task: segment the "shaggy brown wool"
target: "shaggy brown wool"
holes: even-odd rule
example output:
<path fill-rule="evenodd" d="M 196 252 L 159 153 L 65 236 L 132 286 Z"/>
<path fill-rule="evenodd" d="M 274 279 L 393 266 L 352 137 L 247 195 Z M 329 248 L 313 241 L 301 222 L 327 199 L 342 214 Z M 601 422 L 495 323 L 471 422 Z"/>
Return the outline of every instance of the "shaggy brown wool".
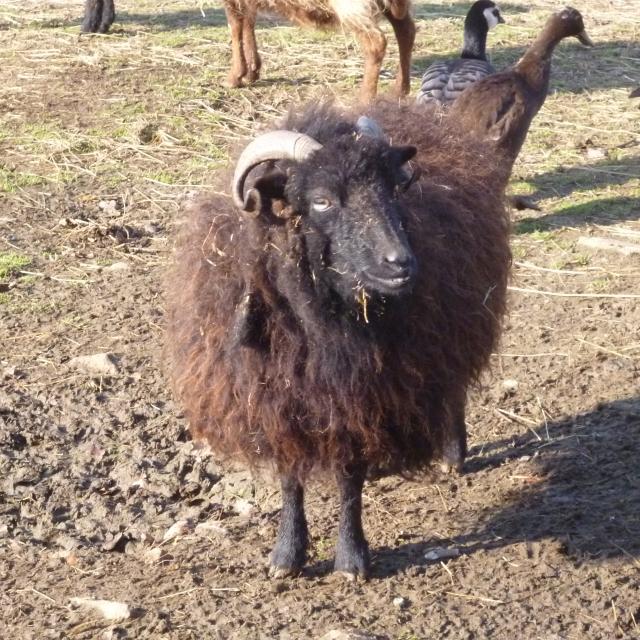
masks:
<path fill-rule="evenodd" d="M 305 290 L 305 245 L 295 215 L 278 225 L 245 219 L 233 208 L 230 198 L 217 195 L 205 196 L 192 206 L 176 248 L 176 260 L 168 290 L 168 338 L 175 386 L 195 437 L 206 439 L 217 453 L 257 466 L 271 461 L 281 471 L 304 476 L 314 469 L 325 470 L 363 459 L 371 466 L 392 471 L 410 472 L 424 467 L 441 454 L 443 435 L 455 409 L 486 365 L 498 338 L 510 265 L 509 226 L 501 191 L 492 188 L 503 179 L 497 173 L 500 163 L 484 155 L 483 147 L 467 140 L 425 108 L 378 103 L 370 109 L 393 144 L 417 145 L 416 163 L 424 170 L 422 176 L 403 196 L 411 213 L 406 232 L 419 264 L 416 286 L 406 298 L 384 300 L 353 315 L 336 317 L 311 287 Z M 246 290 L 258 291 L 263 302 L 264 329 L 261 348 L 248 348 L 232 340 L 232 326 Z M 286 119 L 285 127 L 305 130 L 305 110 Z M 278 284 L 293 275 L 300 283 L 300 292 L 282 291 Z M 358 114 L 335 115 L 353 124 Z M 220 176 L 222 188 L 228 189 L 229 175 Z"/>

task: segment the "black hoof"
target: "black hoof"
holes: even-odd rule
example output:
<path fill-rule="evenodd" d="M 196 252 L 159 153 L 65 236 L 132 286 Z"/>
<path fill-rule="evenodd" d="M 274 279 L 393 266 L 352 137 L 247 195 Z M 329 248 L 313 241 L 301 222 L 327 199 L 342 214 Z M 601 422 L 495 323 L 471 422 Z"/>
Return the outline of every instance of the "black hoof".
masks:
<path fill-rule="evenodd" d="M 276 544 L 271 554 L 269 564 L 269 576 L 276 578 L 281 578 L 299 575 L 307 560 L 306 547 L 306 542 L 303 546 Z"/>
<path fill-rule="evenodd" d="M 282 580 L 286 578 L 299 576 L 302 570 L 302 567 L 292 568 L 294 567 L 284 567 L 271 565 L 269 568 L 269 577 L 278 580 Z"/>
<path fill-rule="evenodd" d="M 465 457 L 457 447 L 451 447 L 449 451 L 444 451 L 440 466 L 441 471 L 446 474 L 462 474 L 463 470 Z"/>
<path fill-rule="evenodd" d="M 370 574 L 370 561 L 368 548 L 366 542 L 359 545 L 354 543 L 344 544 L 339 543 L 336 552 L 336 556 L 334 564 L 334 571 L 342 575 L 352 582 L 358 579 L 367 580 Z"/>

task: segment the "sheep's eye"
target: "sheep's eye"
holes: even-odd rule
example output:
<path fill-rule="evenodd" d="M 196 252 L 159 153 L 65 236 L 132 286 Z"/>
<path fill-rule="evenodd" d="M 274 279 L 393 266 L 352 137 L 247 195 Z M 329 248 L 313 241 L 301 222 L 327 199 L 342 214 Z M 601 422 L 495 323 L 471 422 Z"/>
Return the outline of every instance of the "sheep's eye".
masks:
<path fill-rule="evenodd" d="M 322 212 L 326 211 L 331 208 L 332 204 L 331 200 L 327 198 L 321 197 L 317 197 L 312 200 L 312 208 L 318 212 Z"/>

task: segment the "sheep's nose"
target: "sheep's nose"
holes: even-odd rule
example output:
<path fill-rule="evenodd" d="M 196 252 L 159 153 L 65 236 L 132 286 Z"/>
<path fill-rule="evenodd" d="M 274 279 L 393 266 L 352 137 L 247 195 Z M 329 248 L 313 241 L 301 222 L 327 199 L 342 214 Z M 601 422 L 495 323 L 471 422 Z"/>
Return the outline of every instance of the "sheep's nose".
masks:
<path fill-rule="evenodd" d="M 412 255 L 408 252 L 394 249 L 388 252 L 387 252 L 384 258 L 385 263 L 397 268 L 405 268 L 409 267 L 413 263 L 414 259 Z"/>
<path fill-rule="evenodd" d="M 415 258 L 410 252 L 397 249 L 393 249 L 384 254 L 384 263 L 387 269 L 391 270 L 398 275 L 407 276 L 411 276 L 415 268 Z"/>

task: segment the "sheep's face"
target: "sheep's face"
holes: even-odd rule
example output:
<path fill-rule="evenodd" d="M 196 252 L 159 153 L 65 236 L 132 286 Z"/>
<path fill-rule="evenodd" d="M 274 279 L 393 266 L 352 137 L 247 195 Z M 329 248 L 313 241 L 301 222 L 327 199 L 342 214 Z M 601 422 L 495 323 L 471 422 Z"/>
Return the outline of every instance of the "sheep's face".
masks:
<path fill-rule="evenodd" d="M 311 267 L 315 277 L 320 277 L 345 299 L 352 299 L 363 287 L 368 294 L 396 295 L 409 291 L 416 274 L 416 259 L 408 241 L 404 226 L 406 212 L 401 196 L 410 181 L 410 175 L 404 165 L 416 152 L 415 147 L 392 147 L 382 140 L 367 137 L 350 135 L 341 137 L 316 152 L 309 160 L 295 165 L 290 169 L 285 194 L 294 211 L 300 215 Z"/>

